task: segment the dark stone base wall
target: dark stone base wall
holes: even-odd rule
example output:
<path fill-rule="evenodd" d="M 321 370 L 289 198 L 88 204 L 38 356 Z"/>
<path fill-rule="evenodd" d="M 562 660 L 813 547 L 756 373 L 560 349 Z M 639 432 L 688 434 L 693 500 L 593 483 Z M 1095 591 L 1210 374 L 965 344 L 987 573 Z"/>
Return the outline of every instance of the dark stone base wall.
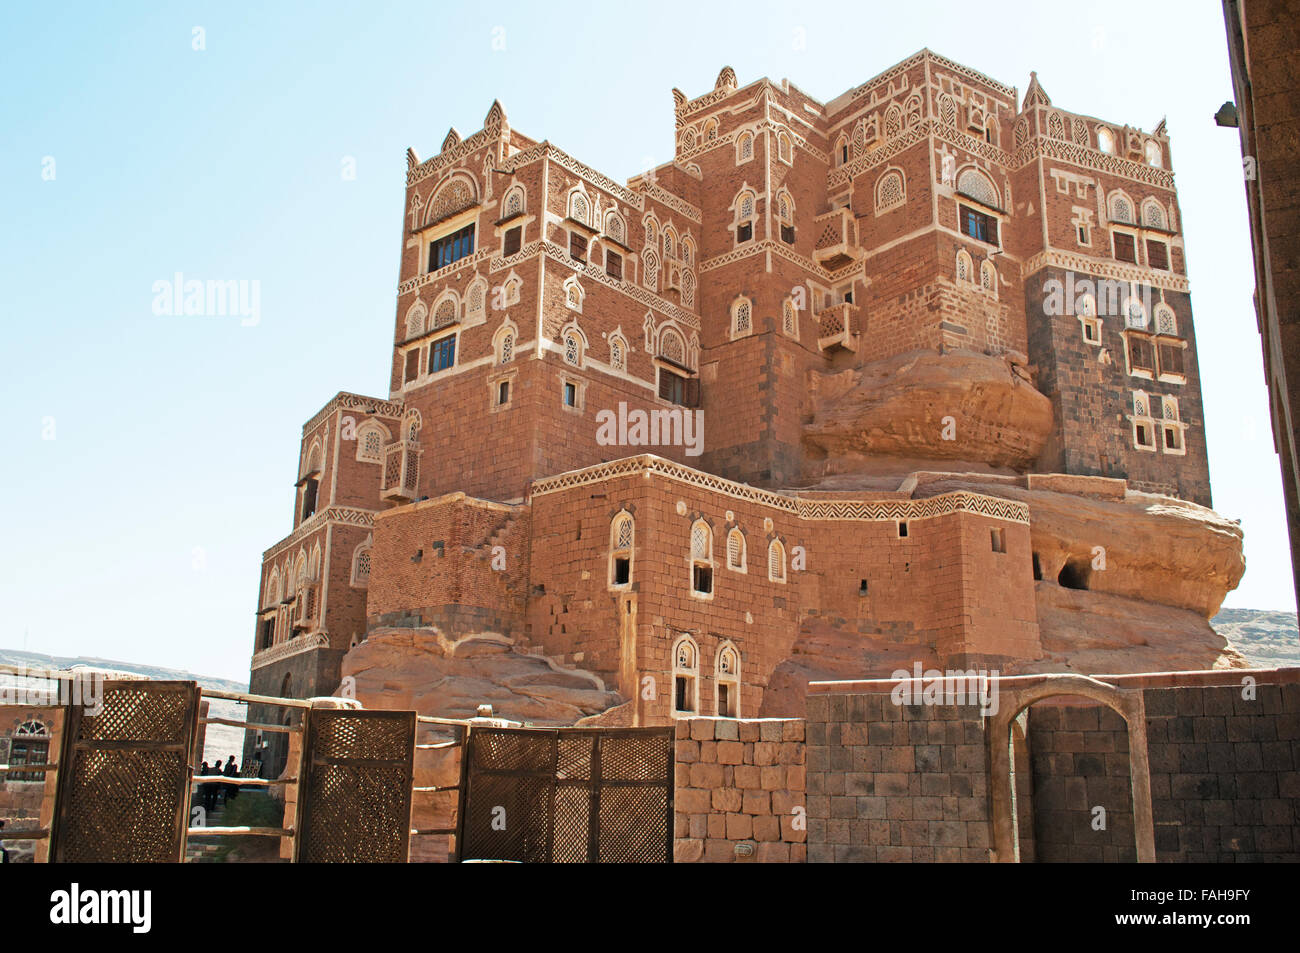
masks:
<path fill-rule="evenodd" d="M 1204 862 L 1300 861 L 1300 684 L 1256 685 L 1254 699 L 1245 698 L 1242 687 L 1148 689 L 1145 694 L 1157 857 L 1159 861 Z"/>

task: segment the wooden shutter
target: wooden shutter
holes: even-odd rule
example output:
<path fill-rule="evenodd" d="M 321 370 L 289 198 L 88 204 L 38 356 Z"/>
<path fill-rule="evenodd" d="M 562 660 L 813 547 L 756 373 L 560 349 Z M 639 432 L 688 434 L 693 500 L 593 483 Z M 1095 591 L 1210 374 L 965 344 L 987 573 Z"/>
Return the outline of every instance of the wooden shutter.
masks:
<path fill-rule="evenodd" d="M 408 383 L 418 377 L 420 352 L 420 348 L 413 348 L 406 353 L 404 381 Z"/>
<path fill-rule="evenodd" d="M 683 402 L 686 407 L 693 408 L 699 407 L 700 403 L 700 383 L 698 378 L 687 378 L 684 382 L 684 398 Z"/>
<path fill-rule="evenodd" d="M 672 379 L 674 375 L 662 368 L 659 368 L 658 394 L 661 399 L 671 400 L 672 396 Z"/>
<path fill-rule="evenodd" d="M 1184 362 L 1183 349 L 1179 343 L 1168 344 L 1163 343 L 1159 346 L 1160 374 L 1184 375 Z"/>

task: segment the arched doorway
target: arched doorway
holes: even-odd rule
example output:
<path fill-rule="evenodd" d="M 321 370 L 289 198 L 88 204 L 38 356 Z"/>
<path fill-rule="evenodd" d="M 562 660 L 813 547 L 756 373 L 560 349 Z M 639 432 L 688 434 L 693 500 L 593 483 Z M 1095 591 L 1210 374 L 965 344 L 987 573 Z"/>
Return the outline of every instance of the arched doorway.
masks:
<path fill-rule="evenodd" d="M 996 859 L 1001 862 L 1021 861 L 1019 822 L 1021 815 L 1015 792 L 1023 790 L 1023 778 L 1017 778 L 1013 769 L 1014 746 L 1013 723 L 1034 703 L 1051 697 L 1074 696 L 1089 700 L 1115 712 L 1123 721 L 1127 747 L 1135 855 L 1139 862 L 1155 862 L 1154 833 L 1144 704 L 1141 690 L 1120 688 L 1083 675 L 1040 675 L 999 678 L 998 690 L 1000 698 L 997 712 L 991 716 L 988 734 L 990 752 L 993 835 Z M 1035 836 L 1034 853 L 1041 854 L 1043 847 Z"/>

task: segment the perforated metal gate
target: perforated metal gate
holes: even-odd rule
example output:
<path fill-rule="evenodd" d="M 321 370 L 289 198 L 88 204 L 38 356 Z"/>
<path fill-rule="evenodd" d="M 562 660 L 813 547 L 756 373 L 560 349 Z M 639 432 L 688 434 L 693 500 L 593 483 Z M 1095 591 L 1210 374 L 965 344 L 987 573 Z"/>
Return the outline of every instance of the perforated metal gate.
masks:
<path fill-rule="evenodd" d="M 101 708 L 93 715 L 83 703 L 69 706 L 59 773 L 56 817 L 51 836 L 51 857 L 54 862 L 180 862 L 184 853 L 190 774 L 190 757 L 194 747 L 200 692 L 196 682 L 104 681 Z"/>
<path fill-rule="evenodd" d="M 300 786 L 295 860 L 299 862 L 407 862 L 408 856 L 416 716 L 414 712 L 311 709 L 306 715 L 304 774 Z"/>
<path fill-rule="evenodd" d="M 458 838 L 460 859 L 487 859 L 539 862 L 663 863 L 672 861 L 673 739 L 672 728 L 606 729 L 470 728 L 466 754 L 466 799 Z"/>

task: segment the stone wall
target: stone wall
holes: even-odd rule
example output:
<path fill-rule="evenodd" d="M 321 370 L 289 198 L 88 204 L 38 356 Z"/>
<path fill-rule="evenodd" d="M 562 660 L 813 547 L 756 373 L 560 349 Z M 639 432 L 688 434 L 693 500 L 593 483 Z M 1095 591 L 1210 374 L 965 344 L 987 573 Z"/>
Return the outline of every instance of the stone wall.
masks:
<path fill-rule="evenodd" d="M 805 738 L 803 721 L 780 719 L 738 720 L 722 718 L 683 719 L 676 723 L 675 862 L 802 862 L 806 859 L 805 772 Z"/>
<path fill-rule="evenodd" d="M 895 705 L 888 691 L 832 691 L 840 682 L 809 686 L 807 734 L 808 768 L 808 859 L 813 862 L 971 862 L 987 860 L 991 843 L 985 736 L 978 706 Z"/>

